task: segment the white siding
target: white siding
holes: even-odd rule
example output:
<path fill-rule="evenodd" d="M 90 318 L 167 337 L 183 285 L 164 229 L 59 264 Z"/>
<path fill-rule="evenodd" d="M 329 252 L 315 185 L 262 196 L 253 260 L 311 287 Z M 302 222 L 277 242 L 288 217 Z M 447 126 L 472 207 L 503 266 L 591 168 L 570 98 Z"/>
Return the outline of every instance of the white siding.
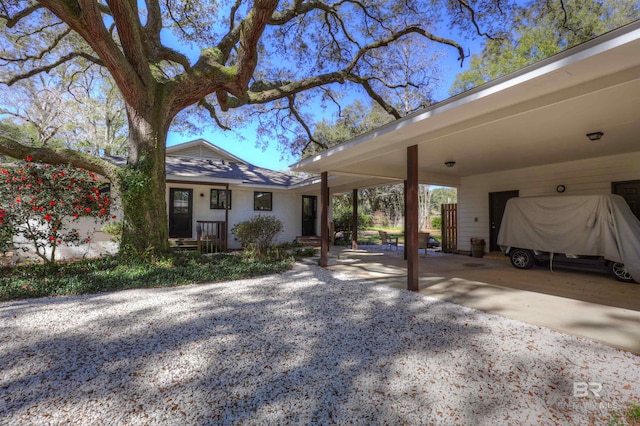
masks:
<path fill-rule="evenodd" d="M 301 232 L 302 222 L 302 195 L 290 191 L 254 188 L 243 188 L 231 185 L 229 189 L 232 191 L 231 209 L 229 211 L 229 239 L 228 244 L 229 248 L 241 248 L 240 242 L 235 240 L 230 231 L 235 224 L 249 219 L 254 215 L 273 215 L 283 222 L 284 230 L 276 239 L 276 243 L 292 242 Z M 196 220 L 216 220 L 223 221 L 225 217 L 225 210 L 210 209 L 210 190 L 215 187 L 204 185 L 180 184 L 172 183 L 167 185 L 166 201 L 169 206 L 169 188 L 193 188 L 193 212 L 192 237 L 196 238 Z M 272 211 L 254 211 L 254 191 L 272 192 Z"/>
<path fill-rule="evenodd" d="M 198 145 L 177 150 L 168 155 L 174 156 L 206 158 L 219 159 L 222 157 L 219 154 L 210 149 L 208 149 Z"/>
<path fill-rule="evenodd" d="M 533 196 L 610 194 L 612 182 L 640 179 L 640 152 L 632 153 L 548 165 L 466 177 L 461 178 L 461 185 L 458 189 L 458 250 L 470 251 L 470 238 L 475 237 L 483 238 L 489 243 L 489 192 L 518 190 L 521 197 Z M 566 191 L 562 194 L 556 193 L 556 187 L 561 184 L 566 186 Z"/>

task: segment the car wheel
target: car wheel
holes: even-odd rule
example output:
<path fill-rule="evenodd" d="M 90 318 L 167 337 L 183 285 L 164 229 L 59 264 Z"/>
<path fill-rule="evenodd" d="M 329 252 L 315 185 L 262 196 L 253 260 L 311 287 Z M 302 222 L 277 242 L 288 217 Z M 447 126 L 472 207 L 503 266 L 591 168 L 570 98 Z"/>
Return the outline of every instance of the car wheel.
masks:
<path fill-rule="evenodd" d="M 633 278 L 624 265 L 625 264 L 614 262 L 609 262 L 609 270 L 613 277 L 618 280 L 624 282 L 631 282 L 631 283 L 635 282 Z"/>
<path fill-rule="evenodd" d="M 529 269 L 533 267 L 535 262 L 534 255 L 530 250 L 522 249 L 513 249 L 510 253 L 510 260 L 513 266 L 519 269 Z"/>

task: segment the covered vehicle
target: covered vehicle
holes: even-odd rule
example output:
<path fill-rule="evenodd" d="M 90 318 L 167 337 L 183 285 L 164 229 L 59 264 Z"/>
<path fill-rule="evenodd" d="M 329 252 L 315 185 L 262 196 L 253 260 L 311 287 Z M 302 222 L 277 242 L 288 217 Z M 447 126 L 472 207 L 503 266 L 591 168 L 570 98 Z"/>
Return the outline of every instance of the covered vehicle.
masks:
<path fill-rule="evenodd" d="M 640 282 L 640 223 L 622 197 L 617 195 L 585 195 L 583 196 L 560 196 L 512 198 L 507 202 L 498 237 L 498 243 L 505 254 L 510 256 L 512 264 L 517 268 L 526 269 L 530 268 L 536 263 L 547 263 L 551 266 L 561 264 L 575 266 L 598 267 L 607 268 L 618 280 L 630 282 Z"/>

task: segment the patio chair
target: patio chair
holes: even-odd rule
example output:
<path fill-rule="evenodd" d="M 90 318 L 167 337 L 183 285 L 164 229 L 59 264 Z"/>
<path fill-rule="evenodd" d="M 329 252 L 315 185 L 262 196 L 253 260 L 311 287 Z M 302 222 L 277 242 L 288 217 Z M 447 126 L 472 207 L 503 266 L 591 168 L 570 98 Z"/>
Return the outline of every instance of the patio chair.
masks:
<path fill-rule="evenodd" d="M 419 232 L 418 235 L 418 253 L 420 249 L 424 249 L 425 256 L 427 253 L 428 245 L 429 241 L 430 233 Z"/>
<path fill-rule="evenodd" d="M 395 246 L 397 251 L 398 243 L 398 237 L 394 237 L 390 236 L 387 232 L 383 231 L 378 231 L 381 239 L 382 243 L 383 246 L 387 246 L 389 249 L 393 246 Z"/>

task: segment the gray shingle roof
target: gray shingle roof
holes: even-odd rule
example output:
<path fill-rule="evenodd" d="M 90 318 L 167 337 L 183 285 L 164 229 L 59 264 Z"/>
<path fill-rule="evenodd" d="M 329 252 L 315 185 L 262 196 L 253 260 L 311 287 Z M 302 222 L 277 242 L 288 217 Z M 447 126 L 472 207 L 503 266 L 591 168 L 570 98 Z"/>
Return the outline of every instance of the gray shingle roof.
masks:
<path fill-rule="evenodd" d="M 249 164 L 236 163 L 223 160 L 188 157 L 180 157 L 168 156 L 166 159 L 166 172 L 168 177 L 191 178 L 210 178 L 213 182 L 217 179 L 229 179 L 242 181 L 243 183 L 280 186 L 286 187 L 301 182 L 302 178 L 285 173 L 262 168 Z"/>
<path fill-rule="evenodd" d="M 189 157 L 166 156 L 166 173 L 168 179 L 176 179 L 207 181 L 233 180 L 248 184 L 288 187 L 303 182 L 306 178 L 283 172 L 262 168 L 249 164 L 236 163 L 223 160 Z M 106 159 L 121 167 L 127 163 L 126 158 L 114 156 Z"/>

